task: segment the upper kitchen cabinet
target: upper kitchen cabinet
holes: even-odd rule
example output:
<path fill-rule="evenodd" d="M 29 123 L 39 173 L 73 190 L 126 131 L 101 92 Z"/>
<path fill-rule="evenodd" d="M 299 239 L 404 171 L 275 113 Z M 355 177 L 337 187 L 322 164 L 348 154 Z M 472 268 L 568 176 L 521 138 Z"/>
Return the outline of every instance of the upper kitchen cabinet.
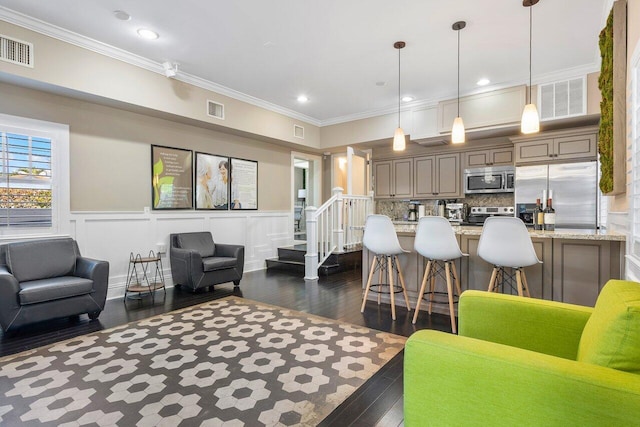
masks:
<path fill-rule="evenodd" d="M 465 128 L 469 130 L 500 126 L 514 125 L 520 123 L 522 110 L 526 102 L 526 85 L 512 87 L 459 98 L 459 108 L 460 116 L 464 118 Z M 449 133 L 453 122 L 458 113 L 458 98 L 438 103 L 438 132 L 443 133 Z"/>
<path fill-rule="evenodd" d="M 464 159 L 464 169 L 491 166 L 513 166 L 514 162 L 514 150 L 512 146 L 508 147 L 504 147 L 475 151 L 470 151 L 463 153 Z"/>
<path fill-rule="evenodd" d="M 456 198 L 462 196 L 461 183 L 460 154 L 455 153 L 451 154 L 444 154 L 414 158 L 415 177 L 414 182 L 414 197 L 423 199 L 444 198 Z"/>
<path fill-rule="evenodd" d="M 556 132 L 549 132 L 538 134 L 534 136 L 510 138 L 514 144 L 515 154 L 515 163 L 519 165 L 531 163 L 547 163 L 556 161 L 593 160 L 597 159 L 597 127 L 589 127 Z"/>
<path fill-rule="evenodd" d="M 373 163 L 374 183 L 374 194 L 375 198 L 409 198 L 413 196 L 413 159 L 403 159 L 379 161 Z"/>

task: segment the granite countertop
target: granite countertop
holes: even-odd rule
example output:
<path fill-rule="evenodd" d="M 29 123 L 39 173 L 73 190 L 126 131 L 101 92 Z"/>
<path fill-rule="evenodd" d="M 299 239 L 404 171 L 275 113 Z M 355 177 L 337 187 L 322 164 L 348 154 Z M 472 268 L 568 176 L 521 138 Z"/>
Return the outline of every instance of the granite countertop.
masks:
<path fill-rule="evenodd" d="M 587 240 L 618 241 L 626 241 L 626 235 L 618 232 L 606 230 L 580 229 L 558 229 L 554 231 L 537 231 L 529 228 L 529 232 L 532 238 L 557 238 L 564 239 Z M 393 221 L 397 233 L 401 235 L 414 235 L 417 227 L 417 221 Z M 452 225 L 455 233 L 459 235 L 480 236 L 482 231 L 482 226 L 468 226 Z"/>

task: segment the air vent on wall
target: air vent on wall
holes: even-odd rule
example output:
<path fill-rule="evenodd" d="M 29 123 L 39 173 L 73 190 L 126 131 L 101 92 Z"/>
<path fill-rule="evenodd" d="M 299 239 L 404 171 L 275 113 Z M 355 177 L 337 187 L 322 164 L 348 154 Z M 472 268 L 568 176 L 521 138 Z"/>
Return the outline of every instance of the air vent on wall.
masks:
<path fill-rule="evenodd" d="M 298 125 L 294 125 L 294 137 L 304 139 L 304 129 L 303 127 Z"/>
<path fill-rule="evenodd" d="M 0 60 L 33 68 L 33 44 L 10 38 L 0 34 Z"/>
<path fill-rule="evenodd" d="M 208 100 L 207 103 L 207 113 L 209 116 L 224 120 L 224 105 L 210 100 Z"/>
<path fill-rule="evenodd" d="M 586 114 L 586 98 L 585 94 L 586 88 L 586 82 L 585 77 L 581 78 L 540 85 L 538 95 L 538 104 L 540 108 L 541 116 L 541 120 L 546 120 L 562 118 Z"/>

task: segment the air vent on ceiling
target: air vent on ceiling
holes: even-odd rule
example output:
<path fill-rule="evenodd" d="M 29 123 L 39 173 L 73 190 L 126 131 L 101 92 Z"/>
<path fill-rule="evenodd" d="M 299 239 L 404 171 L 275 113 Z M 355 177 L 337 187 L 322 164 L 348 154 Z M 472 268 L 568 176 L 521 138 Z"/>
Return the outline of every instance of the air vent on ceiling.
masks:
<path fill-rule="evenodd" d="M 298 125 L 294 125 L 294 137 L 304 139 L 304 127 Z"/>
<path fill-rule="evenodd" d="M 586 79 L 584 77 L 575 79 L 539 85 L 538 102 L 540 109 L 541 120 L 546 120 L 563 118 L 586 114 Z"/>
<path fill-rule="evenodd" d="M 224 115 L 224 105 L 210 100 L 208 100 L 207 103 L 207 113 L 209 116 L 224 120 L 225 116 Z"/>
<path fill-rule="evenodd" d="M 0 34 L 0 60 L 33 68 L 33 44 L 10 38 Z"/>

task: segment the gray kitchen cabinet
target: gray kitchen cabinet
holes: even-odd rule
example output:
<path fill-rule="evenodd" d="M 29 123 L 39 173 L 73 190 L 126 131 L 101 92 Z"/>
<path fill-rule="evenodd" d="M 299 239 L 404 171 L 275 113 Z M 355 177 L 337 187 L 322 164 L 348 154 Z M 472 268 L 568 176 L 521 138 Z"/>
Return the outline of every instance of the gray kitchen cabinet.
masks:
<path fill-rule="evenodd" d="M 379 161 L 373 163 L 374 175 L 374 198 L 409 198 L 413 196 L 413 159 L 403 159 Z"/>
<path fill-rule="evenodd" d="M 414 183 L 414 197 L 423 199 L 444 198 L 456 198 L 462 196 L 461 185 L 460 154 L 457 153 L 418 157 L 414 159 L 415 174 Z"/>
<path fill-rule="evenodd" d="M 463 153 L 464 159 L 464 169 L 491 166 L 513 166 L 514 162 L 514 151 L 513 147 L 503 147 L 498 148 L 474 151 L 470 151 Z"/>
<path fill-rule="evenodd" d="M 588 306 L 593 306 L 602 287 L 610 279 L 620 278 L 622 273 L 621 260 L 621 242 L 615 241 L 603 241 L 554 239 L 553 248 L 554 261 L 553 272 L 553 299 L 562 302 Z"/>
<path fill-rule="evenodd" d="M 552 299 L 553 263 L 553 240 L 546 238 L 531 238 L 538 258 L 544 263 L 524 268 L 531 297 L 550 300 Z M 469 236 L 463 235 L 461 241 L 461 250 L 470 256 L 462 259 L 462 265 L 461 284 L 463 291 L 469 289 L 480 290 L 487 291 L 493 267 L 493 266 L 478 256 L 477 251 L 480 236 Z M 512 294 L 517 294 L 515 282 L 513 284 L 514 288 L 507 286 L 501 292 Z"/>
<path fill-rule="evenodd" d="M 588 130 L 570 131 L 542 134 L 537 138 L 525 137 L 511 138 L 514 143 L 515 155 L 515 163 L 519 165 L 524 164 L 533 163 L 574 160 L 595 160 L 597 156 L 597 128 L 592 128 Z"/>

